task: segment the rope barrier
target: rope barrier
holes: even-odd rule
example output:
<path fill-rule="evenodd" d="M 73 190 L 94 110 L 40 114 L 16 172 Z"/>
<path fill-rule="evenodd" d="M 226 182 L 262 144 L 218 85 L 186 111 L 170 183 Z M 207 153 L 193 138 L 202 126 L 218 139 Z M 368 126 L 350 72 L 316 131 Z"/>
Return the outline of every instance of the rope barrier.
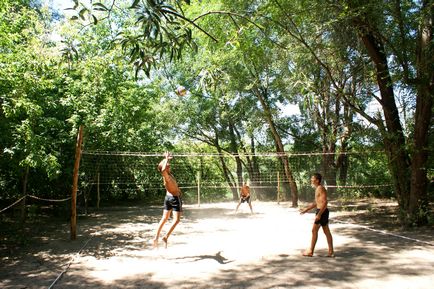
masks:
<path fill-rule="evenodd" d="M 21 201 L 26 197 L 24 196 L 22 197 L 12 204 L 5 208 L 1 210 L 0 209 L 0 213 L 1 213 L 12 207 Z"/>
<path fill-rule="evenodd" d="M 62 202 L 67 201 L 71 199 L 71 197 L 70 197 L 63 199 L 49 199 L 41 198 L 36 196 L 30 195 L 26 195 L 28 196 L 24 196 L 19 199 L 12 204 L 8 206 L 1 210 L 0 209 L 0 213 L 1 213 L 12 207 L 21 201 L 25 198 L 27 197 L 32 198 L 38 200 L 52 202 Z M 79 196 L 83 193 L 79 192 L 77 196 Z"/>
<path fill-rule="evenodd" d="M 53 282 L 48 288 L 49 289 L 53 288 L 53 287 L 60 279 L 63 275 L 69 269 L 71 265 L 75 260 L 75 259 L 79 257 L 82 251 L 87 245 L 89 242 L 93 237 L 93 234 L 85 243 L 75 255 L 70 261 L 67 265 L 65 269 L 61 272 Z"/>
<path fill-rule="evenodd" d="M 66 201 L 71 199 L 71 197 L 70 197 L 63 199 L 47 199 L 38 197 L 31 195 L 28 196 L 28 197 L 38 200 L 53 202 L 61 202 Z"/>

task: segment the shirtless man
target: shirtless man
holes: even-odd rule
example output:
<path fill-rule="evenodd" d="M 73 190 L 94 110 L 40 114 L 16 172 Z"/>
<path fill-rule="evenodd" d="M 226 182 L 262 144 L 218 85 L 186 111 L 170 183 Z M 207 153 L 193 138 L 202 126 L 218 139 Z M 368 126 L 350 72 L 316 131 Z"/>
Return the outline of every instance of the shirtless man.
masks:
<path fill-rule="evenodd" d="M 164 184 L 166 190 L 166 194 L 164 202 L 164 208 L 162 217 L 159 223 L 156 235 L 153 241 L 153 246 L 158 248 L 158 242 L 161 231 L 164 225 L 169 218 L 172 211 L 174 220 L 172 225 L 168 232 L 162 239 L 165 244 L 166 249 L 169 236 L 173 231 L 179 222 L 182 212 L 182 207 L 181 192 L 175 179 L 171 173 L 170 170 L 169 160 L 173 158 L 167 151 L 164 155 L 165 158 L 158 164 L 158 169 L 162 175 Z"/>
<path fill-rule="evenodd" d="M 247 202 L 250 208 L 252 214 L 253 212 L 253 211 L 250 198 L 250 188 L 246 181 L 244 183 L 240 192 L 240 199 L 235 212 L 237 212 L 239 207 L 241 204 L 242 203 Z"/>
<path fill-rule="evenodd" d="M 303 214 L 316 207 L 316 214 L 314 223 L 312 229 L 312 237 L 311 244 L 310 248 L 302 253 L 303 257 L 304 256 L 312 257 L 314 252 L 315 246 L 317 241 L 319 228 L 322 226 L 323 227 L 323 231 L 326 236 L 328 245 L 328 257 L 334 257 L 333 241 L 331 233 L 328 225 L 329 217 L 329 211 L 327 207 L 327 191 L 321 184 L 322 177 L 320 173 L 315 173 L 311 178 L 311 184 L 314 189 L 315 187 L 315 201 L 306 208 L 299 211 Z"/>

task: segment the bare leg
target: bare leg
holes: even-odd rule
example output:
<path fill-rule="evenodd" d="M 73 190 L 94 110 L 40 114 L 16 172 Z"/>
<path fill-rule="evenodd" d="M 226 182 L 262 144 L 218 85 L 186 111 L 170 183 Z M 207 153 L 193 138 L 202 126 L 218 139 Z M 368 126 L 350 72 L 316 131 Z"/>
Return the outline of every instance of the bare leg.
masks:
<path fill-rule="evenodd" d="M 253 211 L 250 199 L 248 203 L 248 204 L 250 208 L 252 215 L 253 213 Z"/>
<path fill-rule="evenodd" d="M 328 245 L 328 256 L 330 257 L 334 257 L 333 239 L 328 225 L 324 226 L 323 225 L 323 230 L 326 236 Z"/>
<path fill-rule="evenodd" d="M 310 249 L 306 250 L 303 254 L 303 256 L 313 256 L 314 251 L 316 244 L 318 236 L 318 232 L 321 225 L 319 224 L 313 224 L 312 231 L 312 236 Z"/>
<path fill-rule="evenodd" d="M 241 204 L 241 200 L 240 200 L 236 208 L 235 213 L 237 212 Z"/>
<path fill-rule="evenodd" d="M 172 225 L 165 237 L 162 238 L 163 242 L 165 242 L 165 248 L 167 248 L 167 242 L 169 237 L 177 225 L 180 221 L 180 218 L 182 214 L 182 212 L 174 211 L 173 214 L 174 220 Z"/>
<path fill-rule="evenodd" d="M 158 226 L 157 232 L 155 237 L 153 240 L 153 245 L 154 247 L 158 247 L 158 240 L 162 229 L 164 225 L 167 221 L 170 216 L 171 210 L 163 210 L 163 214 Z"/>

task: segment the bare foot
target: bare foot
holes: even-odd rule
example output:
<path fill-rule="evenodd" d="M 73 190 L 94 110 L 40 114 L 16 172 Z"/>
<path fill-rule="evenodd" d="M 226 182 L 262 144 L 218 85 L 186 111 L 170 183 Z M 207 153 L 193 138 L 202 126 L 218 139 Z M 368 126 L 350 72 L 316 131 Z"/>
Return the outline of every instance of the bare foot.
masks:
<path fill-rule="evenodd" d="M 330 252 L 332 253 L 328 253 L 327 257 L 334 258 L 335 256 L 334 252 Z"/>
<path fill-rule="evenodd" d="M 168 240 L 166 239 L 168 239 L 166 235 L 165 237 L 162 238 L 162 240 L 165 244 L 165 248 L 167 248 L 167 244 Z"/>
<path fill-rule="evenodd" d="M 153 248 L 158 248 L 158 239 L 154 239 L 152 240 L 153 244 Z"/>
<path fill-rule="evenodd" d="M 313 255 L 313 253 L 311 251 L 307 250 L 303 252 L 302 251 L 302 256 L 308 257 L 312 257 Z"/>

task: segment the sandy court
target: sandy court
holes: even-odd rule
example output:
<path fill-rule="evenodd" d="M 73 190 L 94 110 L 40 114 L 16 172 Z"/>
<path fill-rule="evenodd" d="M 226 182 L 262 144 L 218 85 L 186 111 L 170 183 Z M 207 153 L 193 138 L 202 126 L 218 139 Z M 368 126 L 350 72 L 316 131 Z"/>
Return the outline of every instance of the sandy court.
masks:
<path fill-rule="evenodd" d="M 91 217 L 79 219 L 78 241 L 67 241 L 67 227 L 64 233 L 65 239 L 51 240 L 20 258 L 5 258 L 6 266 L 0 270 L 0 288 L 48 288 L 64 269 L 68 268 L 52 288 L 359 288 L 434 288 L 434 246 L 370 230 L 336 221 L 347 221 L 344 213 L 331 211 L 332 222 L 330 226 L 334 239 L 336 258 L 327 258 L 327 243 L 321 229 L 314 258 L 302 257 L 300 253 L 310 242 L 313 214 L 301 215 L 287 203 L 253 202 L 255 214 L 251 215 L 246 204 L 242 204 L 238 213 L 234 215 L 235 203 L 204 204 L 199 207 L 195 205 L 186 205 L 184 216 L 170 239 L 166 250 L 161 241 L 159 249 L 153 249 L 150 243 L 162 213 L 159 207 L 134 207 L 103 210 Z M 165 225 L 162 234 L 168 230 L 169 224 Z M 433 242 L 433 235 L 429 233 L 430 240 L 423 241 Z"/>

